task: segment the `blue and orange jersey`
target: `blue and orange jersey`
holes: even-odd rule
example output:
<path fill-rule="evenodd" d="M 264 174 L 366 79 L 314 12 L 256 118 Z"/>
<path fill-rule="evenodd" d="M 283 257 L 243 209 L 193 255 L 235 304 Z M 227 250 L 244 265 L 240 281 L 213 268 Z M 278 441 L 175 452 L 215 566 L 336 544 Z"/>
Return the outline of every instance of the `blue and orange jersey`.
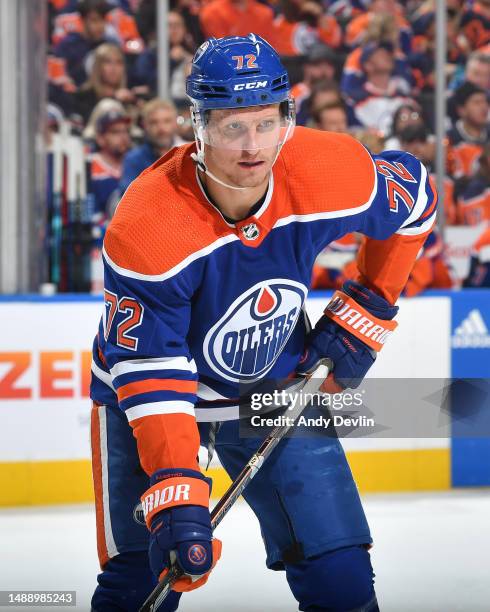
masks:
<path fill-rule="evenodd" d="M 290 140 L 283 147 L 274 166 L 264 200 L 250 217 L 231 224 L 206 197 L 193 160 L 194 143 L 174 148 L 131 183 L 117 209 L 104 238 L 105 304 L 98 334 L 94 342 L 91 395 L 95 403 L 117 405 L 125 413 L 136 438 L 142 467 L 149 474 L 162 467 L 197 468 L 196 458 L 199 442 L 196 421 L 222 421 L 237 418 L 244 384 L 286 377 L 295 371 L 302 353 L 306 330 L 303 310 L 317 256 L 328 244 L 353 231 L 366 235 L 357 258 L 360 282 L 394 303 L 403 289 L 417 255 L 435 220 L 437 200 L 422 164 L 408 153 L 392 151 L 374 157 L 353 137 L 298 127 Z"/>
<path fill-rule="evenodd" d="M 451 173 L 456 179 L 472 177 L 478 170 L 479 159 L 483 151 L 483 147 L 490 140 L 490 124 L 484 131 L 480 138 L 476 139 L 469 136 L 465 131 L 462 121 L 458 120 L 453 128 L 448 131 L 449 150 L 448 155 Z"/>
<path fill-rule="evenodd" d="M 450 268 L 445 256 L 445 246 L 439 233 L 435 227 L 432 232 L 428 235 L 411 272 L 409 279 L 402 294 L 407 297 L 413 297 L 425 290 L 430 288 L 439 289 L 450 289 L 453 285 L 453 281 L 451 275 Z"/>
<path fill-rule="evenodd" d="M 323 2 L 323 6 L 327 6 L 327 13 L 338 19 L 340 19 L 346 22 L 363 13 L 366 12 L 369 6 L 370 0 L 331 0 L 333 1 Z"/>
<path fill-rule="evenodd" d="M 376 14 L 372 12 L 366 12 L 355 17 L 347 26 L 345 34 L 345 42 L 346 46 L 352 49 L 362 44 L 366 32 L 372 19 Z M 410 53 L 412 42 L 412 33 L 410 25 L 400 12 L 395 17 L 399 32 L 398 43 L 400 49 L 406 56 Z"/>
<path fill-rule="evenodd" d="M 366 81 L 366 76 L 361 63 L 361 59 L 363 48 L 362 46 L 353 50 L 347 57 L 344 66 L 340 85 L 343 93 L 347 98 L 354 100 L 360 95 L 364 97 L 364 85 Z M 403 86 L 407 93 L 414 82 L 411 73 L 410 66 L 404 54 L 397 50 L 394 59 L 394 63 L 393 76 L 397 78 Z"/>
<path fill-rule="evenodd" d="M 490 186 L 487 177 L 476 175 L 466 186 L 458 199 L 457 206 L 457 223 L 465 225 L 477 225 L 483 222 L 490 222 Z"/>
<path fill-rule="evenodd" d="M 313 289 L 340 289 L 343 283 L 347 279 L 344 271 L 347 265 L 354 261 L 360 245 L 360 241 L 355 233 L 349 233 L 337 240 L 332 241 L 319 255 L 314 266 L 311 287 Z"/>
<path fill-rule="evenodd" d="M 94 212 L 98 217 L 101 215 L 105 218 L 107 214 L 107 205 L 110 198 L 119 187 L 122 171 L 122 166 L 115 167 L 106 162 L 100 153 L 96 153 L 91 157 L 90 169 L 89 193 L 93 193 L 94 203 Z"/>
<path fill-rule="evenodd" d="M 462 32 L 473 50 L 482 48 L 490 43 L 490 11 L 480 3 L 476 2 L 471 7 L 464 11 L 461 18 L 460 27 Z"/>
<path fill-rule="evenodd" d="M 115 7 L 106 15 L 106 34 L 107 38 L 115 41 L 120 44 L 124 52 L 130 54 L 140 53 L 144 48 L 144 44 L 138 30 L 135 18 L 121 8 Z M 68 35 L 73 33 L 80 34 L 83 30 L 83 22 L 81 16 L 76 10 L 72 12 L 62 12 L 54 19 L 54 28 L 52 38 L 53 43 L 57 45 L 63 41 Z"/>
<path fill-rule="evenodd" d="M 312 46 L 316 43 L 321 42 L 332 48 L 338 48 L 342 42 L 342 31 L 336 19 L 330 15 L 322 15 L 316 28 L 302 21 L 289 21 L 282 15 L 278 15 L 274 21 L 273 38 L 274 42 L 274 46 L 279 54 L 287 56 L 305 55 Z"/>
<path fill-rule="evenodd" d="M 471 251 L 470 270 L 468 275 L 463 284 L 466 287 L 490 288 L 490 225 L 484 231 L 473 246 Z"/>

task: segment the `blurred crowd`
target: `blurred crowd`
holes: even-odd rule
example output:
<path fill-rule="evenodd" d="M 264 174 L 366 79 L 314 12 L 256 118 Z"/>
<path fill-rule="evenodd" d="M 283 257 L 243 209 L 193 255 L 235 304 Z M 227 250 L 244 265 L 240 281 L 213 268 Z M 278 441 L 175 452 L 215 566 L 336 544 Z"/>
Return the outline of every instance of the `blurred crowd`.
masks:
<path fill-rule="evenodd" d="M 168 18 L 170 85 L 168 100 L 157 99 L 157 0 L 49 0 L 49 48 L 47 63 L 49 88 L 48 129 L 56 133 L 62 121 L 69 123 L 71 133 L 83 139 L 89 169 L 87 186 L 94 223 L 103 228 L 129 183 L 142 171 L 172 147 L 193 140 L 185 83 L 194 51 L 209 36 L 245 35 L 252 31 L 264 37 L 279 51 L 290 74 L 297 111 L 297 123 L 321 130 L 351 133 L 374 154 L 386 149 L 401 149 L 415 154 L 433 175 L 436 149 L 434 136 L 435 64 L 435 0 L 169 0 Z M 445 70 L 447 89 L 447 171 L 442 199 L 446 226 L 477 226 L 481 229 L 473 247 L 468 275 L 458 283 L 467 286 L 490 286 L 490 111 L 490 0 L 446 0 L 447 22 L 447 56 Z M 436 230 L 428 238 L 404 293 L 414 295 L 428 287 L 449 288 L 456 282 L 446 256 L 446 246 Z M 351 235 L 329 247 L 318 259 L 312 283 L 315 288 L 334 288 L 356 272 L 354 259 L 361 237 Z"/>

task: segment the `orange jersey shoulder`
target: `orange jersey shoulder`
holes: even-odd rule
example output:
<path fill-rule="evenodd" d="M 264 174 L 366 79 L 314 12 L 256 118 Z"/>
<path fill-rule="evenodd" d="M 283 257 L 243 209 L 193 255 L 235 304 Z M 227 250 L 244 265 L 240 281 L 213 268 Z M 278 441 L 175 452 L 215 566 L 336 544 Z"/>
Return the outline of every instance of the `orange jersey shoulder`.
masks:
<path fill-rule="evenodd" d="M 371 157 L 365 148 L 356 140 L 348 135 L 297 127 L 293 137 L 283 148 L 279 160 L 283 165 L 287 179 L 291 201 L 291 214 L 340 213 L 344 210 L 346 215 L 353 214 L 354 209 L 367 208 L 373 197 L 376 186 L 376 176 L 375 167 Z"/>
<path fill-rule="evenodd" d="M 229 230 L 218 213 L 204 198 L 195 179 L 195 166 L 189 154 L 194 144 L 176 147 L 143 172 L 129 187 L 117 208 L 114 218 L 110 224 L 104 240 L 105 254 L 115 266 L 143 275 L 162 275 L 176 267 L 188 258 L 228 234 Z"/>

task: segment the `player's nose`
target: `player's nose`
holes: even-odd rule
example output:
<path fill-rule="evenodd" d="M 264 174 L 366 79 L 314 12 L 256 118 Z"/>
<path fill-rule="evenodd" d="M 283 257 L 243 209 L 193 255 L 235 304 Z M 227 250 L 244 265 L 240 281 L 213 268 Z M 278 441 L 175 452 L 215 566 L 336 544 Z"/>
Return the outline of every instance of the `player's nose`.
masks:
<path fill-rule="evenodd" d="M 243 139 L 242 146 L 243 150 L 249 154 L 255 154 L 259 151 L 260 147 L 258 143 L 256 130 L 254 128 L 250 128 L 247 132 Z"/>

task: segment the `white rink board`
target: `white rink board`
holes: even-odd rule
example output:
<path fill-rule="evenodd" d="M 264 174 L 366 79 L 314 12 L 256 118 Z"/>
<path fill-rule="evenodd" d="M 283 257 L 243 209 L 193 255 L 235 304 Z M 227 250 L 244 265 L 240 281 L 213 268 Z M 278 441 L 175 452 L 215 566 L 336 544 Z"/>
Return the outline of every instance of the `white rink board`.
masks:
<path fill-rule="evenodd" d="M 90 402 L 87 396 L 82 396 L 82 353 L 89 354 L 102 309 L 99 301 L 48 301 L 43 302 L 0 302 L 0 312 L 3 320 L 8 322 L 3 331 L 0 347 L 0 382 L 12 368 L 13 362 L 12 354 L 28 353 L 30 364 L 10 387 L 15 392 L 21 389 L 28 390 L 29 398 L 5 398 L 5 391 L 0 398 L 0 462 L 89 459 L 89 420 Z M 369 376 L 392 378 L 420 377 L 446 378 L 450 376 L 450 326 L 451 306 L 449 297 L 429 297 L 400 300 L 399 326 L 382 352 Z M 345 440 L 344 447 L 348 450 L 431 448 L 448 447 L 449 440 L 373 439 Z M 329 298 L 324 296 L 310 298 L 307 303 L 308 313 L 313 323 L 319 318 Z M 60 353 L 69 352 L 69 359 L 54 359 L 50 373 L 40 365 L 51 352 Z M 58 398 L 51 396 L 61 389 L 71 396 Z M 65 371 L 65 379 L 56 379 L 55 371 Z M 46 383 L 51 384 L 52 390 L 46 394 Z"/>

